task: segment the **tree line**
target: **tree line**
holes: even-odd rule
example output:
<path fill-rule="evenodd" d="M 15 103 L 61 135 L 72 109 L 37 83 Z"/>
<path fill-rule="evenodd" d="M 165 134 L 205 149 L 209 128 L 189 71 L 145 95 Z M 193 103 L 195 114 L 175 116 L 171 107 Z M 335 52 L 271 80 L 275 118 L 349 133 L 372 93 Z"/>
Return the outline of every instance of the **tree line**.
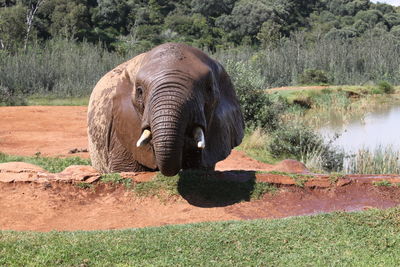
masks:
<path fill-rule="evenodd" d="M 167 42 L 184 42 L 206 50 L 213 51 L 240 46 L 264 47 L 278 45 L 283 38 L 287 38 L 299 32 L 305 32 L 305 37 L 310 43 L 322 38 L 331 39 L 351 39 L 361 37 L 366 34 L 380 35 L 389 33 L 400 40 L 400 9 L 390 5 L 381 3 L 375 4 L 367 0 L 199 0 L 40 0 L 0 0 L 0 50 L 12 52 L 22 48 L 26 49 L 31 43 L 42 43 L 58 37 L 76 41 L 84 41 L 103 44 L 109 49 L 123 54 L 132 49 L 139 50 L 146 50 L 155 45 Z"/>

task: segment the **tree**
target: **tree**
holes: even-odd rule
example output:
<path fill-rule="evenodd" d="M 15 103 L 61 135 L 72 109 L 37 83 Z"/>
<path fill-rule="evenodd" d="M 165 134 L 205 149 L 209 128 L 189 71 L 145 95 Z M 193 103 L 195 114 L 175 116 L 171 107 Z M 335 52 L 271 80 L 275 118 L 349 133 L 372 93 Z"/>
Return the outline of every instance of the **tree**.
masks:
<path fill-rule="evenodd" d="M 83 37 L 90 29 L 89 25 L 90 19 L 86 1 L 76 0 L 49 0 L 48 6 L 45 10 L 50 14 L 46 14 L 51 22 L 49 30 L 52 36 L 61 36 L 66 38 L 70 38 Z"/>
<path fill-rule="evenodd" d="M 395 26 L 400 25 L 400 13 L 389 13 L 384 15 L 384 18 L 390 28 L 394 27 Z"/>
<path fill-rule="evenodd" d="M 257 35 L 257 38 L 260 42 L 262 46 L 267 47 L 268 45 L 272 45 L 272 46 L 276 45 L 279 40 L 280 40 L 282 36 L 281 31 L 281 25 L 278 24 L 270 20 L 268 20 L 262 24 L 261 29 Z"/>
<path fill-rule="evenodd" d="M 236 4 L 232 11 L 231 15 L 223 15 L 218 18 L 216 22 L 218 26 L 231 33 L 233 38 L 236 43 L 240 43 L 245 36 L 249 36 L 250 38 L 254 39 L 260 30 L 262 24 L 269 19 L 273 19 L 275 15 L 274 12 L 273 6 L 269 5 L 267 1 L 256 0 L 254 1 L 241 1 Z"/>
<path fill-rule="evenodd" d="M 18 1 L 14 0 L 0 0 L 0 8 L 5 7 L 10 7 L 17 4 L 15 3 Z"/>
<path fill-rule="evenodd" d="M 390 32 L 391 34 L 400 39 L 400 25 L 399 25 L 392 27 L 392 28 Z"/>
<path fill-rule="evenodd" d="M 93 14 L 92 18 L 94 23 L 100 27 L 100 28 L 105 29 L 109 27 L 112 27 L 122 34 L 126 34 L 127 30 L 128 16 L 131 10 L 131 6 L 128 5 L 127 1 L 123 0 L 102 0 L 98 2 L 98 6 L 93 9 Z"/>
<path fill-rule="evenodd" d="M 25 22 L 26 8 L 19 4 L 18 5 L 12 6 L 5 8 L 0 8 L 0 48 L 7 50 L 14 50 L 14 49 L 22 46 L 24 39 L 26 35 L 26 27 Z"/>
<path fill-rule="evenodd" d="M 373 4 L 371 7 L 374 9 L 379 10 L 382 14 L 393 13 L 395 12 L 394 6 L 388 4 L 380 3 L 376 3 L 378 4 Z"/>
<path fill-rule="evenodd" d="M 332 28 L 325 36 L 325 38 L 330 39 L 348 39 L 353 38 L 357 36 L 357 32 L 351 28 L 338 29 Z"/>
<path fill-rule="evenodd" d="M 199 13 L 203 15 L 204 17 L 208 18 L 212 17 L 215 18 L 220 16 L 223 14 L 230 14 L 233 8 L 236 1 L 237 0 L 193 0 L 191 1 L 192 11 L 194 13 Z"/>
<path fill-rule="evenodd" d="M 364 10 L 357 13 L 355 19 L 357 20 L 361 20 L 366 23 L 372 28 L 379 22 L 383 19 L 383 16 L 381 12 L 377 10 Z"/>
<path fill-rule="evenodd" d="M 37 12 L 40 7 L 45 1 L 46 0 L 36 0 L 34 1 L 30 0 L 28 4 L 26 15 L 26 33 L 24 41 L 24 49 L 26 50 L 29 37 L 30 33 L 32 29 L 33 23 L 33 19 L 34 21 Z"/>

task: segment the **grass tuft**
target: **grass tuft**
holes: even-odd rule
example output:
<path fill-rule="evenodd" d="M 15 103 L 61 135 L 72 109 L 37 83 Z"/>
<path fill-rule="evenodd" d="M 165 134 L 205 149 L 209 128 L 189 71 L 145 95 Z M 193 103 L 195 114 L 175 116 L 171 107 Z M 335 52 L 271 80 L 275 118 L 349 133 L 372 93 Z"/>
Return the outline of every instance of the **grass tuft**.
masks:
<path fill-rule="evenodd" d="M 384 180 L 379 181 L 373 182 L 373 185 L 378 186 L 385 186 L 390 187 L 388 186 L 393 186 L 393 185 L 390 181 Z"/>
<path fill-rule="evenodd" d="M 83 182 L 78 182 L 80 183 L 76 183 L 75 186 L 77 186 L 79 188 L 84 189 L 88 189 L 93 187 L 93 184 L 91 184 Z"/>
<path fill-rule="evenodd" d="M 125 186 L 124 187 L 128 189 L 132 188 L 133 184 L 131 179 L 127 178 L 123 178 L 119 173 L 107 173 L 109 174 L 105 174 L 101 175 L 100 180 L 101 182 L 108 183 L 115 185 L 121 184 Z"/>
<path fill-rule="evenodd" d="M 73 165 L 90 165 L 90 159 L 84 159 L 77 157 L 58 158 L 46 157 L 42 157 L 39 152 L 35 154 L 37 155 L 32 157 L 24 156 L 14 156 L 5 154 L 0 151 L 0 163 L 11 162 L 24 162 L 33 164 L 39 166 L 52 173 L 62 172 L 66 167 Z"/>

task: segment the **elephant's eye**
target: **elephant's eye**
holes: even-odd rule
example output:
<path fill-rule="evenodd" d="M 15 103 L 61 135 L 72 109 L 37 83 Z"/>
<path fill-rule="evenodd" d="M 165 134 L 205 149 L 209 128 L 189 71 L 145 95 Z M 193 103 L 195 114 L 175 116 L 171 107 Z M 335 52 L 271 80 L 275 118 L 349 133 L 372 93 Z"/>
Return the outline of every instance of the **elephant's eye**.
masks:
<path fill-rule="evenodd" d="M 140 86 L 138 86 L 136 90 L 136 94 L 137 98 L 142 98 L 143 92 L 143 88 Z"/>

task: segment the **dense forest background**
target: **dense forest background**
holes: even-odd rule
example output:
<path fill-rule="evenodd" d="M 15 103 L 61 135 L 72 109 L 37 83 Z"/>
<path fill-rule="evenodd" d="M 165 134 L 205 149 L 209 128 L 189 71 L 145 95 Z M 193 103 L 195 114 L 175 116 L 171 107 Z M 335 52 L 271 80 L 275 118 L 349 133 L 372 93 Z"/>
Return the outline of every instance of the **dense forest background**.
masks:
<path fill-rule="evenodd" d="M 0 44 L 2 49 L 11 50 L 23 47 L 26 42 L 42 42 L 58 36 L 74 40 L 105 44 L 108 48 L 123 53 L 128 49 L 147 49 L 155 45 L 170 41 L 187 43 L 210 51 L 242 45 L 263 46 L 274 44 L 279 40 L 290 36 L 296 32 L 306 32 L 306 38 L 311 41 L 321 38 L 356 38 L 368 33 L 376 35 L 388 32 L 400 39 L 400 9 L 387 4 L 374 4 L 367 0 L 201 0 L 89 0 L 0 0 Z"/>
<path fill-rule="evenodd" d="M 381 3 L 375 4 L 367 0 L 171 0 L 0 0 L 0 88 L 3 95 L 18 92 L 25 94 L 38 93 L 58 93 L 72 95 L 87 95 L 101 76 L 108 70 L 127 59 L 156 45 L 167 42 L 183 42 L 200 48 L 222 62 L 230 72 L 246 78 L 253 77 L 253 83 L 262 88 L 304 83 L 304 75 L 308 75 L 317 82 L 336 84 L 361 84 L 383 80 L 400 84 L 400 8 Z"/>

